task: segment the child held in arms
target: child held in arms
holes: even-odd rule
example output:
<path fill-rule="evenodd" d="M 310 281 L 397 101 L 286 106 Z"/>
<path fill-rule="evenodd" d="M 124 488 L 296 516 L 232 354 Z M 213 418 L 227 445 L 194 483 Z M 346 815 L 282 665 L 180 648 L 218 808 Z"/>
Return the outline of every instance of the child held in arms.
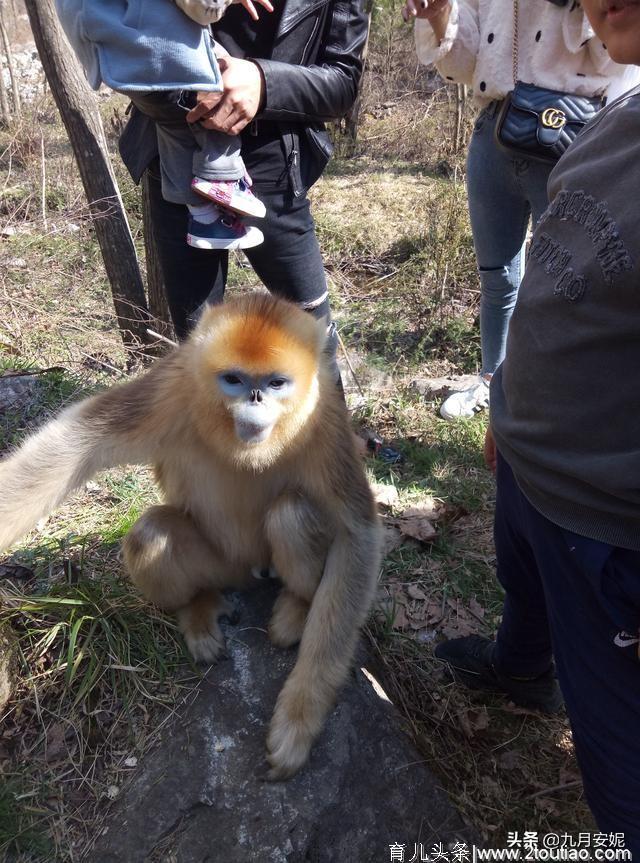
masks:
<path fill-rule="evenodd" d="M 262 231 L 245 223 L 243 217 L 262 218 L 265 214 L 264 204 L 255 197 L 241 156 L 239 136 L 204 129 L 199 123 L 187 123 L 186 114 L 198 102 L 198 92 L 223 92 L 220 66 L 224 67 L 224 49 L 214 43 L 208 26 L 221 18 L 227 6 L 234 2 L 241 3 L 255 21 L 259 17 L 252 0 L 131 0 L 56 0 L 59 17 L 92 87 L 97 90 L 102 83 L 127 95 L 139 110 L 153 118 L 156 124 L 163 196 L 167 201 L 188 206 L 190 213 L 187 243 L 201 249 L 220 249 L 249 248 L 263 242 Z M 269 12 L 274 11 L 270 0 L 255 0 Z"/>
<path fill-rule="evenodd" d="M 457 681 L 472 687 L 502 691 L 520 705 L 552 713 L 566 705 L 587 799 L 601 832 L 622 834 L 633 859 L 640 860 L 640 621 L 640 359 L 640 86 L 605 107 L 575 140 L 553 170 L 548 187 L 550 204 L 534 231 L 526 271 L 509 329 L 506 357 L 491 381 L 490 424 L 485 447 L 487 462 L 497 473 L 495 528 L 497 573 L 506 593 L 503 617 L 495 642 L 476 635 L 442 642 L 435 655 L 448 663 Z M 640 0 L 580 0 L 595 32 L 616 63 L 640 65 Z"/>

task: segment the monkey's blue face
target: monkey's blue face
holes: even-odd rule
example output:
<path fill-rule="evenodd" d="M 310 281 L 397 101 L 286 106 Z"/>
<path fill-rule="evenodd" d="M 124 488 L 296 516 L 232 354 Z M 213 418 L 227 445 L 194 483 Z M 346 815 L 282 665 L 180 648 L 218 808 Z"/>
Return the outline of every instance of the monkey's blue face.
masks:
<path fill-rule="evenodd" d="M 256 444 L 266 441 L 270 435 L 288 400 L 295 391 L 295 383 L 291 377 L 277 372 L 256 376 L 239 369 L 229 369 L 218 374 L 217 383 L 232 416 L 236 435 L 241 442 L 248 444 Z"/>

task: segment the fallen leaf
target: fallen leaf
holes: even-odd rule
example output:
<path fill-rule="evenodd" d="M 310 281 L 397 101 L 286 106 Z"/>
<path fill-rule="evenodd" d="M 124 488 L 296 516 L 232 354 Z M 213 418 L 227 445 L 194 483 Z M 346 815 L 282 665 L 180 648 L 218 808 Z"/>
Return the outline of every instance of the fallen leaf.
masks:
<path fill-rule="evenodd" d="M 386 556 L 403 544 L 405 539 L 401 531 L 394 524 L 384 523 L 383 526 L 383 556 Z"/>
<path fill-rule="evenodd" d="M 6 579 L 27 580 L 33 578 L 34 574 L 33 570 L 21 565 L 13 563 L 0 564 L 0 579 Z"/>
<path fill-rule="evenodd" d="M 478 710 L 471 710 L 463 711 L 457 715 L 461 726 L 466 736 L 470 738 L 474 737 L 476 733 L 487 729 L 489 725 L 489 717 L 486 709 L 484 706 Z"/>
<path fill-rule="evenodd" d="M 481 620 L 484 619 L 486 611 L 478 602 L 475 597 L 469 601 L 468 606 L 470 612 L 475 616 Z"/>
<path fill-rule="evenodd" d="M 427 604 L 426 611 L 426 615 L 428 619 L 431 623 L 435 623 L 443 619 L 443 614 L 442 605 L 440 601 L 432 600 Z"/>
<path fill-rule="evenodd" d="M 45 757 L 47 762 L 51 763 L 67 756 L 68 752 L 68 748 L 65 741 L 66 726 L 62 723 L 56 723 L 47 729 L 45 744 Z"/>
<path fill-rule="evenodd" d="M 371 489 L 375 499 L 381 508 L 391 508 L 398 502 L 399 498 L 398 492 L 395 486 L 383 483 L 371 483 Z"/>
<path fill-rule="evenodd" d="M 428 598 L 426 594 L 416 585 L 410 584 L 407 588 L 407 592 L 410 598 L 414 600 L 427 600 Z"/>
<path fill-rule="evenodd" d="M 415 517 L 422 518 L 427 518 L 435 521 L 438 517 L 438 513 L 442 508 L 441 502 L 429 497 L 420 502 L 420 503 L 406 509 L 401 515 L 403 518 L 411 518 Z"/>
<path fill-rule="evenodd" d="M 392 629 L 407 629 L 409 624 L 405 609 L 402 605 L 397 605 L 395 609 L 394 619 L 392 625 Z"/>
<path fill-rule="evenodd" d="M 437 531 L 432 523 L 426 516 L 414 515 L 408 517 L 403 515 L 397 522 L 397 526 L 402 533 L 415 539 L 423 543 L 429 543 L 433 541 L 437 535 Z"/>

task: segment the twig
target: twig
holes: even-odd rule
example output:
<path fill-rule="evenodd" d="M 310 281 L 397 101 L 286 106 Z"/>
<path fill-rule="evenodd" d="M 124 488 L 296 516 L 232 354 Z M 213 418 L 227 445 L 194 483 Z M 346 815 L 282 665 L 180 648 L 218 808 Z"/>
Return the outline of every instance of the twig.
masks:
<path fill-rule="evenodd" d="M 336 327 L 336 335 L 339 343 L 344 355 L 347 364 L 361 396 L 366 400 L 366 396 L 360 383 L 350 359 L 350 358 L 345 345 Z"/>
<path fill-rule="evenodd" d="M 45 156 L 44 135 L 42 130 L 40 134 L 41 142 L 40 140 L 41 148 L 41 214 L 43 226 L 45 233 L 48 229 L 47 225 L 46 206 L 46 165 Z"/>
<path fill-rule="evenodd" d="M 550 787 L 544 789 L 527 796 L 523 800 L 531 800 L 539 797 L 548 795 L 555 792 L 580 786 L 582 784 L 582 780 L 573 780 L 573 781 Z"/>
<path fill-rule="evenodd" d="M 90 354 L 88 354 L 81 350 L 77 351 L 87 359 L 94 363 L 98 364 L 113 372 L 117 374 L 121 377 L 126 377 L 122 370 Z"/>
<path fill-rule="evenodd" d="M 178 347 L 178 343 L 160 334 L 147 327 L 146 332 L 153 337 L 174 347 Z"/>

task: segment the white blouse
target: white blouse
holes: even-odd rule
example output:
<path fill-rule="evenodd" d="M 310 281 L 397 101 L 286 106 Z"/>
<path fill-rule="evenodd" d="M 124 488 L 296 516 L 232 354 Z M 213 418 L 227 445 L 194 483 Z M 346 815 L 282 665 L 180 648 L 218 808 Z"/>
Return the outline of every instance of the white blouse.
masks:
<path fill-rule="evenodd" d="M 518 28 L 518 64 L 517 79 L 537 86 L 585 96 L 606 95 L 610 101 L 640 81 L 640 67 L 620 65 L 612 61 L 590 25 L 579 3 L 571 0 L 563 8 L 545 0 L 520 0 Z M 514 0 L 452 0 L 450 18 L 443 41 L 438 46 L 431 24 L 425 19 L 415 19 L 415 37 L 418 59 L 425 65 L 435 64 L 443 79 L 471 85 L 477 103 L 482 106 L 495 99 L 503 99 L 513 88 Z"/>

